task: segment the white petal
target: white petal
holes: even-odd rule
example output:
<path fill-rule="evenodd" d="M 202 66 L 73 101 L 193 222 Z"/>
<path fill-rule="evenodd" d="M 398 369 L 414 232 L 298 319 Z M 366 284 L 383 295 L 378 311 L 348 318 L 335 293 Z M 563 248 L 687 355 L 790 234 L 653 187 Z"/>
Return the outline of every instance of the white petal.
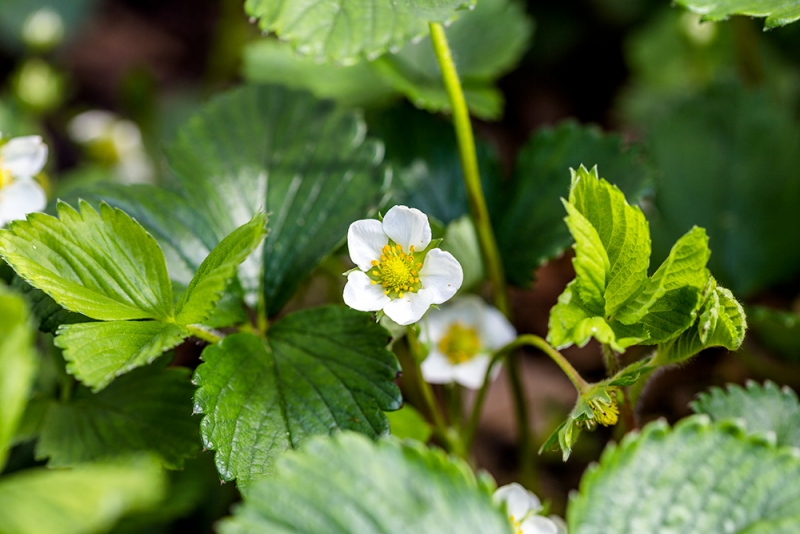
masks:
<path fill-rule="evenodd" d="M 391 301 L 384 293 L 381 285 L 373 284 L 371 279 L 364 273 L 360 271 L 353 271 L 348 276 L 348 280 L 344 288 L 343 299 L 346 305 L 354 309 L 361 311 L 378 311 Z"/>
<path fill-rule="evenodd" d="M 487 369 L 491 359 L 488 355 L 477 355 L 468 361 L 457 365 L 453 370 L 454 380 L 463 386 L 472 389 L 479 389 L 483 384 Z"/>
<path fill-rule="evenodd" d="M 541 503 L 536 495 L 526 489 L 518 483 L 512 483 L 501 487 L 496 490 L 493 495 L 493 501 L 497 504 L 506 503 L 506 510 L 509 516 L 514 516 L 517 521 L 530 512 L 536 512 L 541 509 Z"/>
<path fill-rule="evenodd" d="M 391 239 L 402 246 L 407 252 L 412 244 L 416 251 L 422 251 L 429 245 L 432 237 L 430 225 L 427 216 L 417 209 L 404 206 L 393 206 L 386 214 L 383 219 L 383 230 Z"/>
<path fill-rule="evenodd" d="M 453 373 L 454 368 L 447 358 L 439 352 L 434 350 L 430 352 L 428 356 L 422 363 L 420 367 L 423 378 L 426 382 L 437 384 L 446 384 L 454 381 Z"/>
<path fill-rule="evenodd" d="M 14 138 L 10 140 L 0 148 L 0 165 L 9 171 L 15 177 L 33 177 L 41 171 L 47 159 L 48 149 L 46 144 L 44 144 L 40 136 L 26 136 Z"/>
<path fill-rule="evenodd" d="M 437 249 L 432 249 L 427 254 L 422 268 L 419 273 L 423 288 L 433 293 L 432 304 L 440 304 L 450 299 L 461 286 L 463 279 L 463 271 L 457 260 L 448 252 Z"/>
<path fill-rule="evenodd" d="M 558 534 L 567 534 L 568 530 L 567 531 L 567 526 L 564 520 L 560 517 L 556 515 L 552 515 L 548 516 L 551 521 L 556 525 Z"/>
<path fill-rule="evenodd" d="M 489 351 L 494 351 L 506 345 L 516 339 L 517 333 L 515 329 L 504 315 L 494 307 L 484 304 L 482 320 L 478 324 L 478 326 L 483 347 Z"/>
<path fill-rule="evenodd" d="M 29 178 L 21 178 L 6 187 L 0 189 L 0 226 L 4 225 L 10 221 L 20 219 L 24 219 L 27 214 L 33 212 L 42 211 L 46 206 L 46 196 L 44 191 L 38 183 Z"/>
<path fill-rule="evenodd" d="M 393 320 L 400 325 L 408 325 L 419 321 L 431 305 L 431 293 L 424 290 L 414 293 L 406 293 L 403 298 L 393 299 L 383 307 L 384 312 Z"/>
<path fill-rule="evenodd" d="M 388 242 L 388 238 L 383 231 L 381 222 L 373 219 L 357 220 L 350 225 L 347 237 L 348 247 L 351 260 L 363 271 L 367 271 L 371 266 L 371 261 L 380 259 L 381 250 Z"/>
<path fill-rule="evenodd" d="M 549 518 L 537 515 L 531 515 L 522 522 L 520 526 L 520 530 L 522 534 L 558 534 L 559 530 L 556 524 Z"/>

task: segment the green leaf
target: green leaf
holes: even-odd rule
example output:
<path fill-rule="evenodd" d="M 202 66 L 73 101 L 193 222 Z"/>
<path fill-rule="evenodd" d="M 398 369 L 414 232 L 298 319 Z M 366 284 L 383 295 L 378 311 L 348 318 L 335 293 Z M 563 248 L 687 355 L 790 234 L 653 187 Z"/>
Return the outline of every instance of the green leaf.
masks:
<path fill-rule="evenodd" d="M 265 226 L 267 218 L 265 214 L 259 213 L 248 222 L 231 233 L 216 246 L 202 263 L 176 308 L 176 322 L 186 325 L 202 322 L 208 318 L 225 289 L 236 274 L 238 266 L 260 245 L 266 234 Z"/>
<path fill-rule="evenodd" d="M 14 221 L 7 230 L 0 230 L 0 253 L 16 272 L 32 285 L 44 291 L 65 308 L 98 320 L 167 319 L 172 317 L 172 290 L 163 253 L 154 239 L 126 213 L 101 204 L 99 215 L 88 203 L 80 202 L 80 213 L 64 203 L 58 205 L 59 219 L 40 213 L 31 214 L 26 221 Z"/>
<path fill-rule="evenodd" d="M 639 199 L 649 184 L 651 172 L 644 164 L 641 152 L 635 147 L 624 150 L 621 136 L 601 133 L 599 129 L 566 121 L 554 128 L 544 128 L 534 134 L 519 154 L 511 184 L 502 184 L 502 180 L 496 179 L 492 184 L 503 188 L 500 206 L 492 210 L 491 215 L 508 279 L 514 285 L 525 287 L 530 284 L 534 269 L 556 257 L 573 242 L 563 222 L 563 210 L 558 199 L 567 196 L 570 184 L 566 169 L 577 168 L 582 164 L 599 167 L 627 196 L 632 202 Z"/>
<path fill-rule="evenodd" d="M 800 126 L 791 111 L 781 106 L 769 94 L 732 87 L 720 87 L 683 101 L 647 125 L 647 140 L 652 161 L 660 170 L 651 220 L 655 257 L 664 258 L 672 243 L 695 224 L 707 230 L 714 253 L 708 262 L 711 273 L 738 296 L 746 297 L 780 283 L 793 280 L 800 271 L 800 250 L 792 233 L 786 229 L 800 227 L 800 180 L 784 180 L 800 167 Z"/>
<path fill-rule="evenodd" d="M 140 452 L 157 454 L 166 468 L 181 469 L 185 459 L 194 456 L 200 449 L 198 420 L 192 418 L 192 396 L 194 389 L 189 378 L 189 370 L 184 368 L 165 369 L 161 366 L 151 366 L 123 376 L 99 393 L 95 394 L 80 386 L 68 401 L 51 403 L 44 418 L 36 448 L 36 459 L 49 459 L 48 467 L 65 467 Z"/>
<path fill-rule="evenodd" d="M 316 61 L 311 58 L 299 56 L 288 43 L 282 43 L 273 39 L 262 39 L 245 45 L 243 59 L 243 77 L 252 82 L 278 84 L 294 89 L 307 90 L 320 99 L 329 98 L 339 102 L 346 106 L 359 107 L 374 105 L 398 96 L 397 91 L 386 82 L 368 62 L 362 61 L 349 66 L 333 65 Z"/>
<path fill-rule="evenodd" d="M 800 361 L 800 317 L 797 313 L 760 306 L 748 307 L 747 315 L 751 333 L 755 334 L 759 342 L 771 350 L 779 354 L 788 361 Z"/>
<path fill-rule="evenodd" d="M 606 317 L 613 317 L 619 309 L 640 292 L 647 275 L 650 253 L 650 240 L 648 224 L 641 210 L 636 206 L 629 206 L 621 190 L 599 177 L 596 166 L 590 173 L 582 165 L 577 172 L 572 171 L 572 184 L 570 190 L 569 203 L 584 216 L 595 230 L 607 255 L 608 266 L 605 274 L 606 282 L 603 295 Z M 573 233 L 576 243 L 576 257 L 574 262 L 581 262 L 578 236 Z"/>
<path fill-rule="evenodd" d="M 373 58 L 389 50 L 397 50 L 409 40 L 427 35 L 429 22 L 449 22 L 457 17 L 456 9 L 473 4 L 475 0 L 409 0 L 402 2 L 388 3 L 371 0 L 310 0 L 306 2 L 285 2 L 281 0 L 245 0 L 245 10 L 249 15 L 258 19 L 262 30 L 276 33 L 279 38 L 292 44 L 298 52 L 319 61 L 325 60 L 339 63 L 350 64 L 363 57 Z"/>
<path fill-rule="evenodd" d="M 3 527 L 3 531 L 18 534 L 68 534 L 108 532 L 123 514 L 155 507 L 163 497 L 165 480 L 158 463 L 152 460 L 140 458 L 112 464 L 97 464 L 81 466 L 71 470 L 32 469 L 15 473 L 0 480 L 0 523 Z"/>
<path fill-rule="evenodd" d="M 748 381 L 745 388 L 735 384 L 728 385 L 727 390 L 712 387 L 708 393 L 701 393 L 691 406 L 695 413 L 706 414 L 714 421 L 729 419 L 742 419 L 748 433 L 766 435 L 770 438 L 774 437 L 775 445 L 800 447 L 800 404 L 796 393 L 788 387 L 779 388 L 774 382 L 766 381 L 763 386 L 753 381 Z"/>
<path fill-rule="evenodd" d="M 720 346 L 732 351 L 737 350 L 743 341 L 746 328 L 746 319 L 744 310 L 729 290 L 717 285 L 715 280 L 711 278 L 708 291 L 691 327 L 679 336 L 665 343 L 659 344 L 657 354 L 653 363 L 658 366 L 677 363 L 687 360 L 705 348 Z"/>
<path fill-rule="evenodd" d="M 728 423 L 711 424 L 706 416 L 693 416 L 680 422 L 671 430 L 662 420 L 649 424 L 638 434 L 628 434 L 618 446 L 608 446 L 599 464 L 588 469 L 580 483 L 580 493 L 572 497 L 568 511 L 568 526 L 570 534 L 662 532 L 690 532 L 698 534 L 728 532 L 794 533 L 800 520 L 800 485 L 792 482 L 800 478 L 800 460 L 791 448 L 776 448 L 763 440 L 749 437 L 739 428 Z"/>
<path fill-rule="evenodd" d="M 607 277 L 610 270 L 610 261 L 603 242 L 590 220 L 586 217 L 572 204 L 565 201 L 563 203 L 568 213 L 566 223 L 575 241 L 575 256 L 572 263 L 576 273 L 575 283 L 573 290 L 592 314 L 603 317 L 605 304 L 604 294 L 608 283 Z"/>
<path fill-rule="evenodd" d="M 67 371 L 95 391 L 100 391 L 118 376 L 143 365 L 149 364 L 164 352 L 180 344 L 190 334 L 185 327 L 172 323 L 164 323 L 156 321 L 114 321 L 65 325 L 59 328 L 55 342 L 58 347 L 64 350 L 63 355 L 67 363 Z"/>
<path fill-rule="evenodd" d="M 733 15 L 745 15 L 753 17 L 766 17 L 765 28 L 770 29 L 786 25 L 800 19 L 800 3 L 796 0 L 677 0 L 678 4 L 692 11 L 703 15 L 703 20 L 714 21 L 724 20 Z"/>
<path fill-rule="evenodd" d="M 5 464 L 8 450 L 26 407 L 37 369 L 37 359 L 33 349 L 33 333 L 30 323 L 29 312 L 23 299 L 0 283 L 0 354 L 0 416 L 0 471 Z"/>
<path fill-rule="evenodd" d="M 391 434 L 398 439 L 413 439 L 425 443 L 429 440 L 432 434 L 433 430 L 431 426 L 419 412 L 409 404 L 405 404 L 401 409 L 396 411 L 387 413 L 387 417 L 390 426 Z"/>
<path fill-rule="evenodd" d="M 708 272 L 705 267 L 709 258 L 708 238 L 704 229 L 695 227 L 679 239 L 672 248 L 668 257 L 650 278 L 642 291 L 636 298 L 617 312 L 616 319 L 626 324 L 632 324 L 641 320 L 651 309 L 658 306 L 658 301 L 671 291 L 678 290 L 686 286 L 697 289 L 698 293 L 704 289 L 708 282 Z M 684 313 L 684 316 L 694 311 L 693 307 Z"/>
<path fill-rule="evenodd" d="M 400 370 L 394 355 L 385 349 L 389 334 L 365 314 L 341 307 L 332 306 L 293 313 L 271 326 L 267 342 L 251 334 L 235 334 L 205 349 L 203 356 L 205 363 L 198 367 L 193 380 L 199 387 L 195 397 L 195 411 L 206 414 L 201 423 L 201 434 L 206 448 L 216 450 L 216 464 L 221 477 L 226 480 L 238 479 L 239 485 L 244 486 L 257 476 L 274 473 L 274 458 L 288 448 L 296 448 L 313 434 L 328 434 L 339 429 L 356 430 L 372 437 L 388 433 L 388 423 L 382 411 L 399 409 L 401 401 L 399 390 L 393 381 Z"/>
<path fill-rule="evenodd" d="M 362 436 L 343 432 L 331 439 L 315 438 L 300 451 L 289 453 L 279 460 L 275 478 L 261 481 L 254 485 L 245 504 L 236 507 L 233 516 L 219 524 L 222 534 L 277 533 L 301 532 L 309 534 L 348 534 L 358 532 L 390 532 L 398 534 L 441 534 L 471 532 L 511 534 L 512 530 L 507 516 L 492 504 L 490 483 L 476 477 L 464 461 L 447 455 L 443 451 L 412 443 L 403 444 L 393 439 L 384 439 L 374 443 Z"/>
<path fill-rule="evenodd" d="M 465 13 L 445 30 L 449 47 L 456 59 L 458 72 L 468 106 L 475 116 L 485 119 L 498 119 L 502 114 L 503 96 L 494 85 L 494 80 L 515 66 L 528 47 L 533 30 L 533 23 L 527 16 L 523 5 L 515 0 L 480 0 L 472 11 Z M 373 64 L 387 82 L 406 95 L 416 106 L 432 112 L 450 111 L 450 104 L 430 38 L 426 38 L 417 43 L 407 45 L 397 53 L 386 55 L 376 60 Z"/>
<path fill-rule="evenodd" d="M 631 364 L 626 367 L 607 380 L 607 385 L 622 387 L 630 386 L 637 382 L 640 377 L 653 369 L 652 363 L 653 357 L 649 356 Z"/>
<path fill-rule="evenodd" d="M 11 282 L 11 286 L 22 295 L 24 296 L 30 307 L 33 318 L 38 322 L 38 329 L 43 332 L 50 333 L 54 333 L 61 324 L 71 324 L 79 322 L 87 322 L 91 320 L 80 314 L 68 311 L 53 300 L 49 295 L 25 282 L 22 278 L 15 276 Z"/>
<path fill-rule="evenodd" d="M 330 102 L 320 102 L 308 95 L 274 87 L 245 87 L 228 93 L 211 102 L 181 130 L 169 152 L 169 159 L 183 186 L 183 192 L 189 202 L 205 213 L 220 239 L 261 211 L 270 212 L 269 234 L 265 241 L 261 258 L 252 257 L 240 268 L 240 277 L 252 303 L 261 284 L 269 314 L 276 314 L 293 295 L 298 286 L 343 240 L 352 221 L 363 217 L 376 202 L 386 171 L 380 165 L 383 154 L 382 144 L 365 138 L 365 126 L 358 114 L 337 108 Z"/>

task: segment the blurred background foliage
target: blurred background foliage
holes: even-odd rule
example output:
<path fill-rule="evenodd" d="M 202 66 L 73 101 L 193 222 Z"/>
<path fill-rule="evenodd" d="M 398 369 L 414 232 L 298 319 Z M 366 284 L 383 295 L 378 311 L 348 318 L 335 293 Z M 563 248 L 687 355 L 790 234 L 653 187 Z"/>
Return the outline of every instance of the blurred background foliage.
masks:
<path fill-rule="evenodd" d="M 800 386 L 800 23 L 762 32 L 762 21 L 739 17 L 720 23 L 701 23 L 698 16 L 661 0 L 578 0 L 568 3 L 554 1 L 482 0 L 447 30 L 476 124 L 482 175 L 510 282 L 518 331 L 545 335 L 548 311 L 572 275 L 561 203 L 569 184 L 568 166 L 599 164 L 600 174 L 638 201 L 649 218 L 654 241 L 654 266 L 666 256 L 669 246 L 694 224 L 707 228 L 710 238 L 712 274 L 745 302 L 752 327 L 745 345 L 735 356 L 706 352 L 685 367 L 657 375 L 646 391 L 639 409 L 643 422 L 661 415 L 675 420 L 690 413 L 689 401 L 706 387 L 753 378 Z M 0 0 L 0 130 L 5 135 L 44 134 L 51 149 L 46 185 L 52 198 L 69 195 L 97 182 L 175 184 L 163 152 L 179 125 L 212 95 L 240 83 L 272 83 L 305 90 L 346 107 L 362 107 L 372 136 L 383 140 L 394 172 L 394 189 L 387 201 L 419 206 L 434 217 L 471 262 L 466 278 L 478 282 L 482 272 L 471 226 L 461 218 L 467 211 L 454 137 L 446 116 L 448 105 L 428 39 L 341 67 L 296 56 L 290 47 L 262 33 L 246 15 L 241 0 Z M 217 485 L 209 455 L 204 455 L 172 475 L 172 502 L 157 514 L 130 518 L 118 531 L 166 532 L 183 525 L 202 532 L 237 498 L 234 487 Z M 507 392 L 500 380 L 490 394 L 477 452 L 479 462 L 502 483 L 515 478 L 514 423 Z M 569 383 L 544 360 L 529 354 L 524 365 L 537 439 L 543 441 L 573 401 Z M 612 435 L 601 430 L 581 440 L 568 465 L 552 454 L 540 457 L 537 493 L 552 500 L 554 511 L 563 511 L 567 494 Z M 587 379 L 602 378 L 603 370 L 596 345 L 566 351 Z M 17 470 L 33 462 L 32 446 L 16 447 L 7 470 Z M 329 274 L 339 267 L 323 264 L 318 277 L 334 285 L 344 283 Z M 308 305 L 310 291 L 302 292 L 290 306 Z"/>

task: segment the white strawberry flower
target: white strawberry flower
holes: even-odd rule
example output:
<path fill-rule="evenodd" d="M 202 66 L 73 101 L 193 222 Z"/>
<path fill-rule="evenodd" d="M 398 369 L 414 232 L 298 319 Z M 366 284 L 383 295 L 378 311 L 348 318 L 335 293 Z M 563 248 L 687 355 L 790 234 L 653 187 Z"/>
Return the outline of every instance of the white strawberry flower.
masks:
<path fill-rule="evenodd" d="M 11 139 L 0 146 L 0 227 L 13 220 L 22 219 L 29 213 L 43 210 L 46 205 L 46 195 L 43 189 L 34 178 L 43 168 L 47 158 L 48 148 L 40 136 L 26 136 Z"/>
<path fill-rule="evenodd" d="M 536 495 L 515 482 L 496 489 L 493 495 L 493 500 L 496 505 L 500 506 L 504 505 L 515 534 L 566 534 L 567 530 L 562 520 L 556 516 L 546 517 L 539 515 L 543 508 L 541 502 Z"/>
<path fill-rule="evenodd" d="M 429 354 L 421 365 L 421 371 L 424 379 L 430 383 L 442 384 L 455 382 L 470 389 L 477 389 L 481 387 L 491 360 L 492 353 L 514 340 L 517 335 L 513 326 L 497 309 L 487 304 L 477 295 L 468 295 L 456 299 L 439 309 L 431 311 L 424 322 L 420 334 L 421 341 L 429 346 Z M 500 368 L 497 364 L 493 369 L 494 377 Z"/>
<path fill-rule="evenodd" d="M 400 325 L 408 325 L 419 321 L 431 305 L 443 303 L 452 297 L 461 286 L 463 279 L 463 271 L 457 260 L 449 253 L 431 246 L 431 229 L 427 216 L 418 210 L 404 206 L 395 206 L 387 212 L 382 221 L 370 219 L 356 221 L 350 225 L 347 236 L 350 258 L 358 268 L 349 272 L 343 296 L 345 304 L 359 311 L 382 311 L 391 319 Z"/>

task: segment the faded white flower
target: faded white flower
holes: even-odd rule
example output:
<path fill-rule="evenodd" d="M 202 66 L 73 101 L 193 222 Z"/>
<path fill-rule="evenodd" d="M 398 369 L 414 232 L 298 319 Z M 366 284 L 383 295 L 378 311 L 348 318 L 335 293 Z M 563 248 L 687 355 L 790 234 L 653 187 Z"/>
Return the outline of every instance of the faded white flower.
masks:
<path fill-rule="evenodd" d="M 505 505 L 505 510 L 508 515 L 514 529 L 515 534 L 566 534 L 566 528 L 562 520 L 554 515 L 550 518 L 539 515 L 543 508 L 537 496 L 517 483 L 511 483 L 497 489 L 492 497 L 496 505 Z"/>
<path fill-rule="evenodd" d="M 516 331 L 507 319 L 495 308 L 487 304 L 479 296 L 467 295 L 456 299 L 439 309 L 430 311 L 421 329 L 420 339 L 429 346 L 429 354 L 421 365 L 422 376 L 427 382 L 440 384 L 455 382 L 470 389 L 479 389 L 483 383 L 493 352 L 516 339 Z M 493 372 L 499 371 L 499 365 L 495 365 Z"/>
<path fill-rule="evenodd" d="M 47 158 L 48 148 L 40 136 L 26 136 L 11 139 L 0 146 L 0 227 L 13 220 L 22 219 L 29 213 L 43 210 L 46 205 L 46 195 L 44 190 L 34 178 L 43 168 Z"/>
<path fill-rule="evenodd" d="M 382 221 L 370 219 L 357 221 L 350 225 L 347 238 L 351 261 L 358 267 L 349 273 L 343 296 L 345 303 L 352 308 L 362 311 L 382 311 L 391 319 L 400 325 L 407 325 L 418 322 L 432 304 L 440 304 L 451 298 L 462 284 L 463 274 L 460 264 L 450 253 L 431 247 L 431 229 L 427 216 L 418 210 L 404 206 L 395 206 L 388 211 Z"/>

